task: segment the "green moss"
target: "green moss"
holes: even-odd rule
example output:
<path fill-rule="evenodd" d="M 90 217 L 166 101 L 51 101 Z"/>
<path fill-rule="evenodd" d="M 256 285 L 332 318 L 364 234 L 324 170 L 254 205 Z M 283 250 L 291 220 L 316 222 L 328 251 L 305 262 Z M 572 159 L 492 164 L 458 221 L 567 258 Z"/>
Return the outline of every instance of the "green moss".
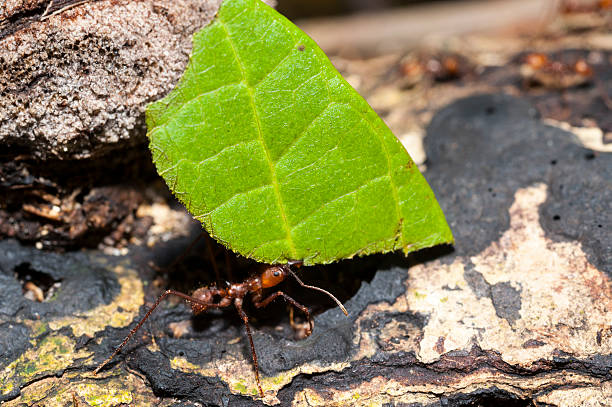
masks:
<path fill-rule="evenodd" d="M 14 383 L 11 381 L 6 380 L 2 380 L 1 382 L 0 380 L 0 393 L 4 395 L 10 393 L 14 388 Z"/>
<path fill-rule="evenodd" d="M 99 386 L 92 384 L 83 387 L 81 394 L 85 393 L 84 397 L 89 405 L 99 407 L 109 407 L 122 404 L 131 405 L 133 399 L 131 391 L 120 386 L 120 383 L 110 383 L 106 386 Z"/>
<path fill-rule="evenodd" d="M 37 363 L 34 361 L 30 361 L 28 362 L 27 362 L 21 366 L 21 370 L 20 368 L 17 373 L 24 376 L 28 377 L 32 376 L 36 373 L 37 369 Z"/>
<path fill-rule="evenodd" d="M 33 334 L 34 337 L 37 337 L 43 334 L 48 331 L 49 327 L 47 323 L 45 322 L 40 322 L 36 321 L 32 326 Z"/>
<path fill-rule="evenodd" d="M 419 293 L 418 291 L 414 291 L 414 296 L 418 299 L 424 299 L 426 296 L 426 294 Z"/>
<path fill-rule="evenodd" d="M 242 383 L 236 383 L 234 386 L 240 393 L 245 394 L 247 393 L 247 389 L 245 385 Z"/>
<path fill-rule="evenodd" d="M 74 341 L 67 337 L 62 335 L 53 336 L 49 335 L 39 342 L 33 340 L 33 347 L 29 349 L 17 359 L 7 366 L 0 374 L 0 388 L 3 394 L 10 392 L 13 388 L 44 374 L 53 373 L 64 370 L 76 359 L 88 356 L 89 353 L 82 351 L 74 353 L 75 344 Z"/>

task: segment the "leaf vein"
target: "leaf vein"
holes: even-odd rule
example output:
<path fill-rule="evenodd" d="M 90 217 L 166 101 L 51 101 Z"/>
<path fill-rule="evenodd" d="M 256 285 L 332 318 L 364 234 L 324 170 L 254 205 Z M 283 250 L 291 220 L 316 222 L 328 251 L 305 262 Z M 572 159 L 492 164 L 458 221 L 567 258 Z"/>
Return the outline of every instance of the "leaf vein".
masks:
<path fill-rule="evenodd" d="M 270 171 L 272 183 L 279 208 L 281 219 L 286 232 L 286 236 L 290 251 L 291 252 L 289 257 L 296 258 L 297 256 L 295 246 L 291 236 L 290 230 L 283 202 L 280 193 L 278 182 L 276 175 L 275 168 L 271 159 L 269 151 L 264 139 L 260 121 L 254 101 L 253 89 L 247 83 L 246 87 L 249 93 L 251 105 L 257 125 L 259 139 L 263 148 Z M 245 82 L 247 82 L 247 77 L 243 63 L 240 59 L 228 30 L 220 15 L 219 18 L 220 24 L 223 28 L 227 37 Z"/>
<path fill-rule="evenodd" d="M 398 222 L 402 222 L 400 203 L 396 184 L 395 184 L 392 173 L 391 160 L 389 152 L 384 140 L 381 134 L 374 128 L 370 122 L 367 117 L 365 117 L 361 109 L 358 108 L 350 103 L 345 103 L 357 112 L 362 119 L 378 138 L 384 151 L 385 156 L 387 160 L 387 171 L 390 179 L 390 183 L 395 204 L 396 213 Z M 403 233 L 400 230 L 400 239 L 402 247 L 406 244 Z"/>
<path fill-rule="evenodd" d="M 256 140 L 251 140 L 247 141 L 241 141 L 237 143 L 230 145 L 224 147 L 216 153 L 202 160 L 197 164 L 201 165 L 207 162 L 216 158 L 220 155 L 224 153 L 228 150 L 232 149 L 244 144 L 249 144 L 260 143 Z"/>
<path fill-rule="evenodd" d="M 311 121 L 285 149 L 284 149 L 276 160 L 276 164 L 277 163 L 300 141 L 310 129 L 314 124 L 325 112 L 334 102 L 329 101 L 331 102 L 323 108 Z"/>
<path fill-rule="evenodd" d="M 265 241 L 252 249 L 248 254 L 247 257 L 251 257 L 254 253 L 262 247 L 270 243 L 272 243 L 280 241 L 284 241 L 287 239 L 283 238 L 281 239 L 273 239 Z"/>
<path fill-rule="evenodd" d="M 198 216 L 206 216 L 210 215 L 222 207 L 226 205 L 235 198 L 241 196 L 246 195 L 261 189 L 262 189 L 273 186 L 270 184 L 266 184 L 251 188 L 247 190 L 236 193 L 222 203 L 218 205 L 214 208 L 207 212 Z"/>
<path fill-rule="evenodd" d="M 368 180 L 358 187 L 351 191 L 343 194 L 331 200 L 324 203 L 319 207 L 307 215 L 301 220 L 293 226 L 292 231 L 298 227 L 303 224 L 311 217 L 322 210 L 327 206 L 341 199 L 357 192 L 361 189 L 369 184 L 378 180 L 387 177 L 391 177 L 387 174 L 375 177 Z"/>
<path fill-rule="evenodd" d="M 285 179 L 291 177 L 297 173 L 302 171 L 311 167 L 325 157 L 330 153 L 337 150 L 344 139 L 345 135 L 354 129 L 357 126 L 355 125 L 342 134 L 344 135 L 338 139 L 335 145 L 331 148 L 327 150 L 313 161 L 304 166 L 301 167 L 284 176 Z"/>
<path fill-rule="evenodd" d="M 273 67 L 261 78 L 255 83 L 251 85 L 254 89 L 256 87 L 260 84 L 268 77 L 284 62 L 290 57 L 293 55 L 292 52 L 292 47 L 287 55 L 286 55 Z"/>

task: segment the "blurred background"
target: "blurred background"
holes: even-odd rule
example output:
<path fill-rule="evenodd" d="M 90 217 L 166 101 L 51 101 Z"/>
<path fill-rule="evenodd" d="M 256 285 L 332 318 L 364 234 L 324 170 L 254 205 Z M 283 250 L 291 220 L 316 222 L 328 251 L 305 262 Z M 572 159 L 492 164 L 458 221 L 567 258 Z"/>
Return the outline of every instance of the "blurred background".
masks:
<path fill-rule="evenodd" d="M 313 17 L 336 15 L 344 15 L 370 11 L 378 11 L 388 9 L 395 9 L 434 5 L 435 4 L 441 5 L 447 7 L 453 7 L 460 4 L 473 3 L 499 3 L 499 1 L 475 0 L 365 0 L 313 0 L 309 1 L 297 0 L 278 0 L 277 9 L 291 19 Z M 529 2 L 521 1 L 503 1 L 506 3 L 537 3 L 540 1 L 533 1 Z M 546 3 L 554 3 L 556 0 L 547 0 Z"/>
<path fill-rule="evenodd" d="M 375 0 L 278 0 L 277 9 L 291 19 L 318 43 L 345 78 L 370 104 L 399 138 L 422 169 L 426 168 L 422 142 L 426 127 L 435 111 L 457 99 L 479 93 L 505 93 L 528 99 L 548 123 L 568 129 L 577 134 L 585 146 L 602 151 L 612 151 L 612 28 L 612 0 L 467 0 L 445 1 Z"/>
<path fill-rule="evenodd" d="M 303 1 L 297 0 L 282 0 L 278 2 L 277 9 L 290 18 L 310 17 L 348 14 L 372 10 L 381 10 L 391 8 L 419 4 L 430 4 L 440 1 L 430 0 L 334 0 L 330 1 L 322 0 Z"/>
<path fill-rule="evenodd" d="M 289 0 L 278 0 L 278 10 L 303 28 L 328 52 L 358 50 L 370 52 L 404 49 L 420 41 L 429 35 L 448 35 L 506 28 L 510 26 L 530 28 L 549 19 L 560 9 L 591 7 L 589 1 L 537 0 L 458 0 L 454 1 L 382 0 L 315 0 L 311 1 Z"/>

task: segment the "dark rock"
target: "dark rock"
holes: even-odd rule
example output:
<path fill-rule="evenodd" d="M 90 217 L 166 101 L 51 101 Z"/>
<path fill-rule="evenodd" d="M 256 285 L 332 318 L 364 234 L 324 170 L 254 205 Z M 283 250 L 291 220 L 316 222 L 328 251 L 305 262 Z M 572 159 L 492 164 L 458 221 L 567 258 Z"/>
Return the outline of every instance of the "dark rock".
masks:
<path fill-rule="evenodd" d="M 499 94 L 473 96 L 453 103 L 438 113 L 429 124 L 426 140 L 428 163 L 427 179 L 434 190 L 455 235 L 457 254 L 471 255 L 481 251 L 509 228 L 508 210 L 518 189 L 540 181 L 549 185 L 548 201 L 541 207 L 541 224 L 553 240 L 568 238 L 582 241 L 592 263 L 602 269 L 612 273 L 612 211 L 604 209 L 612 199 L 612 154 L 595 152 L 581 146 L 572 134 L 542 123 L 534 109 L 526 101 L 510 96 Z"/>
<path fill-rule="evenodd" d="M 80 312 L 92 309 L 97 305 L 110 303 L 119 291 L 119 285 L 113 273 L 99 265 L 92 267 L 92 263 L 86 254 L 80 253 L 61 254 L 44 252 L 33 248 L 23 247 L 13 240 L 0 240 L 0 301 L 0 315 L 5 318 L 50 319 L 57 317 L 74 315 Z M 59 283 L 62 289 L 56 288 L 56 295 L 47 301 L 41 302 L 32 301 L 24 297 L 21 284 L 18 278 L 18 272 L 20 268 L 46 276 L 53 281 Z"/>

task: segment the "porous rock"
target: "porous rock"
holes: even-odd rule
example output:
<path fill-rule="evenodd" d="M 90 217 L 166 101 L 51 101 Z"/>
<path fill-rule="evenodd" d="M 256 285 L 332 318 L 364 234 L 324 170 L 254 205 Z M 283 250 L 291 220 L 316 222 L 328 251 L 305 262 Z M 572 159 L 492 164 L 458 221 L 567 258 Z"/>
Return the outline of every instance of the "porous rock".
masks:
<path fill-rule="evenodd" d="M 90 158 L 143 142 L 145 135 L 144 110 L 147 103 L 158 99 L 172 89 L 185 69 L 191 48 L 191 35 L 211 21 L 220 4 L 220 0 L 178 0 L 169 2 L 113 0 L 89 2 L 63 1 L 49 1 L 8 2 L 0 12 L 0 143 L 21 153 L 40 159 Z"/>
<path fill-rule="evenodd" d="M 266 397 L 264 403 L 301 406 L 392 405 L 438 406 L 497 405 L 529 406 L 535 403 L 558 406 L 603 405 L 611 398 L 612 332 L 612 285 L 604 248 L 609 244 L 610 214 L 593 210 L 600 204 L 595 191 L 610 190 L 611 154 L 586 150 L 569 133 L 543 123 L 527 103 L 517 98 L 498 94 L 475 96 L 457 101 L 437 114 L 429 127 L 425 145 L 429 157 L 427 175 L 458 239 L 454 251 L 435 249 L 404 260 L 390 255 L 347 261 L 323 272 L 358 278 L 347 266 L 376 267 L 376 276 L 346 302 L 349 318 L 333 307 L 316 317 L 314 334 L 304 340 L 292 339 L 282 318 L 265 323 L 265 314 L 282 313 L 283 307 L 258 313 L 250 309 Z M 178 405 L 248 406 L 257 397 L 250 352 L 240 320 L 231 309 L 191 318 L 188 305 L 165 303 L 111 365 L 101 373 L 104 383 L 89 374 L 121 341 L 133 325 L 144 294 L 133 285 L 151 279 L 151 273 L 137 277 L 127 272 L 155 256 L 140 248 L 118 263 L 107 263 L 120 287 L 108 305 L 85 304 L 81 319 L 42 312 L 55 306 L 51 303 L 39 304 L 41 321 L 26 313 L 21 323 L 29 329 L 13 328 L 10 335 L 26 335 L 36 345 L 30 348 L 25 338 L 12 347 L 13 362 L 1 360 L 2 365 L 18 372 L 9 382 L 15 386 L 0 388 L 9 407 L 36 395 L 66 403 L 71 399 L 70 388 L 87 401 L 99 396 L 111 405 L 134 402 L 163 405 Z M 57 356 L 53 365 L 36 363 L 34 372 L 27 376 L 26 362 L 45 351 Z M 19 284 L 11 274 L 16 260 L 6 263 L 5 283 L 9 289 L 18 290 Z M 575 220 L 591 218 L 579 241 L 571 232 Z M 124 315 L 108 327 L 95 316 L 101 312 Z M 581 194 L 554 194 L 561 178 Z M 44 254 L 32 257 L 31 267 L 44 271 Z M 146 297 L 149 305 L 159 292 L 150 282 Z M 10 242 L 13 252 L 28 257 L 29 250 Z M 40 390 L 43 375 L 57 374 Z M 170 328 L 186 321 L 187 330 Z M 64 275 L 67 285 L 76 275 Z M 71 357 L 60 355 L 62 345 Z M 72 375 L 60 374 L 69 367 Z M 100 281 L 99 290 L 109 289 Z M 99 267 L 100 259 L 90 258 Z M 48 327 L 42 335 L 40 325 Z"/>

